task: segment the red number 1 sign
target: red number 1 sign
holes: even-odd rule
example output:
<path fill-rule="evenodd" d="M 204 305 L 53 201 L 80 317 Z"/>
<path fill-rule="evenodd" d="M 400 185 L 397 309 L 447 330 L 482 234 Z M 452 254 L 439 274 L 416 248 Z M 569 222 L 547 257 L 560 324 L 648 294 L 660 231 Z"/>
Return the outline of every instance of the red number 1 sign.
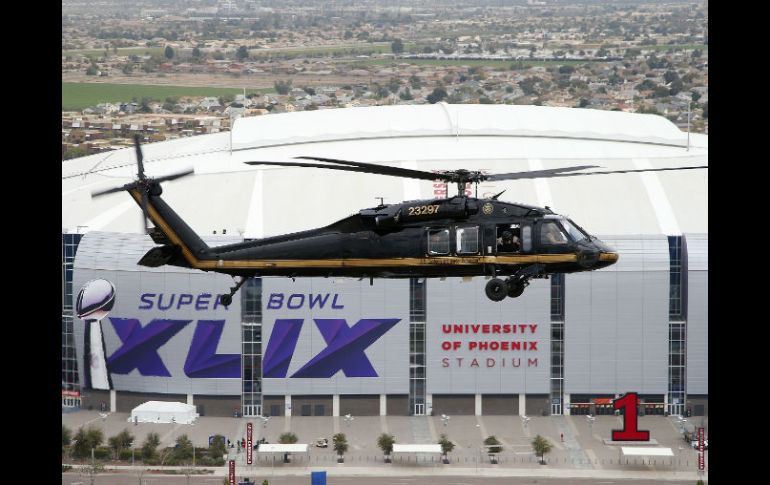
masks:
<path fill-rule="evenodd" d="M 624 426 L 622 430 L 612 430 L 612 441 L 650 441 L 650 431 L 641 431 L 637 429 L 637 411 L 638 397 L 636 393 L 632 392 L 626 394 L 620 398 L 614 400 L 613 405 L 615 409 L 624 409 Z"/>

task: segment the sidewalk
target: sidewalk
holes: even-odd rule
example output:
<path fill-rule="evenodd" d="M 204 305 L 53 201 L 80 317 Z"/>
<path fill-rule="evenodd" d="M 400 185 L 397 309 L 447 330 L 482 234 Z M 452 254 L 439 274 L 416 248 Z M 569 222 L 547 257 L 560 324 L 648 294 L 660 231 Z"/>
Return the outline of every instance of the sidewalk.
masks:
<path fill-rule="evenodd" d="M 263 476 L 309 476 L 311 471 L 325 470 L 328 476 L 351 477 L 403 477 L 426 476 L 460 476 L 507 477 L 605 479 L 642 479 L 664 481 L 696 481 L 700 478 L 708 482 L 708 472 L 701 476 L 696 472 L 666 471 L 575 469 L 551 468 L 545 466 L 538 468 L 474 468 L 441 466 L 429 467 L 407 466 L 355 467 L 335 464 L 327 467 L 281 468 L 236 466 L 236 476 L 248 476 L 256 474 Z M 202 476 L 224 477 L 228 475 L 228 467 L 196 467 L 196 470 L 212 470 L 214 474 Z M 180 466 L 159 467 L 147 466 L 146 470 L 173 470 L 178 472 L 188 468 Z M 132 471 L 141 468 L 128 466 L 105 466 L 106 470 Z M 72 465 L 74 471 L 80 465 Z M 158 476 L 163 474 L 152 474 L 152 476 Z"/>

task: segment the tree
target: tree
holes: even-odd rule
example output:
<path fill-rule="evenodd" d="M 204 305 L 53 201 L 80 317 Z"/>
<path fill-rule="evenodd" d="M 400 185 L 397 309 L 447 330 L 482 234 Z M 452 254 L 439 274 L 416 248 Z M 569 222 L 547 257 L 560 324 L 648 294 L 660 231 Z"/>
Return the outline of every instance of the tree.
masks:
<path fill-rule="evenodd" d="M 164 53 L 164 55 L 168 60 L 173 59 L 173 58 L 175 54 L 173 48 L 170 46 L 166 46 Z"/>
<path fill-rule="evenodd" d="M 708 102 L 706 102 L 703 107 L 703 117 L 704 119 L 708 119 Z"/>
<path fill-rule="evenodd" d="M 394 54 L 399 54 L 403 52 L 404 51 L 404 47 L 403 42 L 399 39 L 395 39 L 391 44 L 391 49 Z"/>
<path fill-rule="evenodd" d="M 192 53 L 192 57 L 199 59 L 201 56 L 201 52 L 200 48 L 196 46 L 196 47 L 193 48 Z"/>
<path fill-rule="evenodd" d="M 159 434 L 151 432 L 147 434 L 147 435 L 142 445 L 141 451 L 143 459 L 147 460 L 156 457 L 156 450 L 160 443 Z"/>
<path fill-rule="evenodd" d="M 666 84 L 671 83 L 676 80 L 679 80 L 679 76 L 677 72 L 672 70 L 669 70 L 664 73 L 664 79 Z"/>
<path fill-rule="evenodd" d="M 223 455 L 227 453 L 226 444 L 226 438 L 222 435 L 215 435 L 211 441 L 208 452 L 209 456 L 213 459 L 217 460 L 221 459 Z"/>
<path fill-rule="evenodd" d="M 497 438 L 493 435 L 488 437 L 484 441 L 484 445 L 488 446 L 487 447 L 488 453 L 492 454 L 496 454 L 502 452 L 503 448 L 502 446 L 496 446 L 501 444 Z"/>
<path fill-rule="evenodd" d="M 88 475 L 91 485 L 94 485 L 96 476 L 100 473 L 104 471 L 104 465 L 100 463 L 93 463 L 80 467 L 80 471 L 81 475 Z"/>
<path fill-rule="evenodd" d="M 274 87 L 277 93 L 285 96 L 291 89 L 293 80 L 289 79 L 290 80 L 286 81 L 281 80 L 274 83 Z"/>
<path fill-rule="evenodd" d="M 183 434 L 176 439 L 176 443 L 173 454 L 175 459 L 180 462 L 184 462 L 192 459 L 194 451 L 192 442 L 186 434 Z"/>
<path fill-rule="evenodd" d="M 344 433 L 337 433 L 333 435 L 333 448 L 337 453 L 339 457 L 338 462 L 344 462 L 344 454 L 348 449 L 348 445 L 346 437 Z"/>
<path fill-rule="evenodd" d="M 62 447 L 70 445 L 72 438 L 72 432 L 66 425 L 62 424 Z"/>
<path fill-rule="evenodd" d="M 448 453 L 452 451 L 455 447 L 454 443 L 449 440 L 448 439 L 445 434 L 441 434 L 440 439 L 437 443 L 441 445 L 442 453 L 444 457 L 444 463 L 448 463 Z"/>
<path fill-rule="evenodd" d="M 116 459 L 119 458 L 121 450 L 128 448 L 131 446 L 134 440 L 134 437 L 127 429 L 123 429 L 119 434 L 108 439 L 108 443 L 111 449 L 114 451 Z"/>
<path fill-rule="evenodd" d="M 420 79 L 416 75 L 412 75 L 409 79 L 410 84 L 412 89 L 419 89 L 422 87 L 422 83 Z"/>
<path fill-rule="evenodd" d="M 298 439 L 297 435 L 291 432 L 286 432 L 282 434 L 281 434 L 279 438 L 279 443 L 282 444 L 292 444 L 297 443 Z"/>
<path fill-rule="evenodd" d="M 248 49 L 244 46 L 240 46 L 236 52 L 236 59 L 239 61 L 243 61 L 244 59 L 248 59 L 249 57 Z"/>
<path fill-rule="evenodd" d="M 434 88 L 433 92 L 427 96 L 428 103 L 434 104 L 441 101 L 448 96 L 448 95 L 445 89 L 441 87 L 436 87 L 438 88 Z"/>
<path fill-rule="evenodd" d="M 540 457 L 540 463 L 544 465 L 544 454 L 549 452 L 552 448 L 552 445 L 544 438 L 538 434 L 531 443 L 533 449 L 536 455 Z"/>
<path fill-rule="evenodd" d="M 91 450 L 101 445 L 105 439 L 103 433 L 99 428 L 90 427 L 85 431 L 81 426 L 73 439 L 75 442 L 73 450 L 73 457 L 84 459 L 91 456 Z"/>
<path fill-rule="evenodd" d="M 400 99 L 405 100 L 413 100 L 414 98 L 408 86 L 399 94 Z"/>
<path fill-rule="evenodd" d="M 393 447 L 395 440 L 394 436 L 389 434 L 384 433 L 379 436 L 377 443 L 378 445 L 386 456 L 386 462 L 389 462 L 389 458 L 391 453 L 392 453 Z"/>

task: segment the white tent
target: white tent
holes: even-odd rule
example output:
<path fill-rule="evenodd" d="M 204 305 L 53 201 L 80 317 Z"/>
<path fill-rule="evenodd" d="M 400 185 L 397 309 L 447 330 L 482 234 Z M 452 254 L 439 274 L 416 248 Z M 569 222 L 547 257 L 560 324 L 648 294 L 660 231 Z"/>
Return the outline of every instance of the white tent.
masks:
<path fill-rule="evenodd" d="M 197 419 L 198 415 L 195 406 L 177 402 L 149 401 L 138 406 L 132 410 L 129 422 L 162 423 L 168 423 L 191 424 Z"/>

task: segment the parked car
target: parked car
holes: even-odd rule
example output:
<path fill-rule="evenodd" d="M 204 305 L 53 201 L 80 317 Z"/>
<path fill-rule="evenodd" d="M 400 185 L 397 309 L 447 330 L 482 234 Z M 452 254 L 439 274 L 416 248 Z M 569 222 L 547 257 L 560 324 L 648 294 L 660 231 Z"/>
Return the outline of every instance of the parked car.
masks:
<path fill-rule="evenodd" d="M 315 443 L 315 446 L 321 448 L 328 448 L 328 439 L 326 438 L 318 438 Z"/>

